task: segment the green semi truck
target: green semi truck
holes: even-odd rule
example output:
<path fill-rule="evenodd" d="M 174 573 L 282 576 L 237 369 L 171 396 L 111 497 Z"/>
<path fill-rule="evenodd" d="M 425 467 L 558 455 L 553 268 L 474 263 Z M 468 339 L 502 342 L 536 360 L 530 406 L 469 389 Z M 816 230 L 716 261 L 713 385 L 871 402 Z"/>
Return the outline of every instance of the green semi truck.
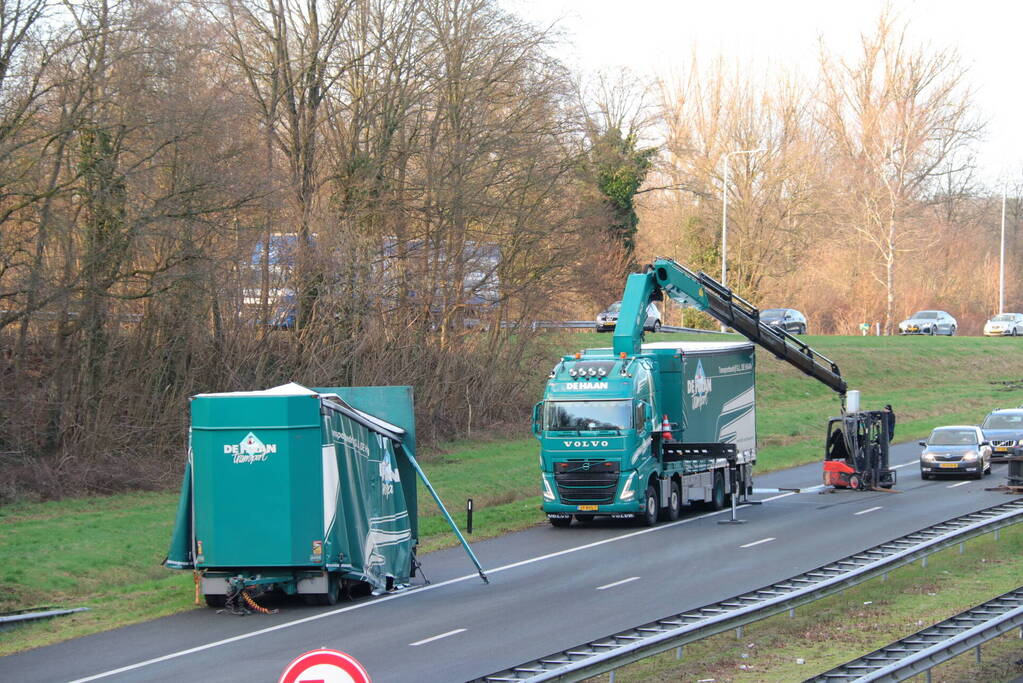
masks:
<path fill-rule="evenodd" d="M 549 375 L 542 401 L 533 408 L 533 430 L 540 443 L 542 508 L 554 527 L 592 520 L 594 516 L 635 517 L 647 525 L 678 518 L 682 505 L 700 504 L 715 510 L 752 491 L 752 471 L 757 459 L 754 343 L 838 392 L 844 402 L 846 386 L 837 365 L 788 333 L 760 321 L 757 309 L 705 274 L 693 272 L 669 259 L 658 259 L 643 272 L 628 276 L 612 348 L 589 349 L 562 358 Z M 745 342 L 683 342 L 642 344 L 647 305 L 666 298 L 705 312 L 749 339 Z"/>
<path fill-rule="evenodd" d="M 677 520 L 681 506 L 698 502 L 720 510 L 733 492 L 732 478 L 728 476 L 730 463 L 738 466 L 738 486 L 750 487 L 756 456 L 754 350 L 752 343 L 679 342 L 643 344 L 640 353 L 616 357 L 611 349 L 592 349 L 562 359 L 553 372 L 534 420 L 543 459 L 543 508 L 552 524 L 566 526 L 574 516 L 582 522 L 595 515 L 640 516 L 649 525 L 661 518 Z M 734 464 L 728 460 L 734 447 Z"/>

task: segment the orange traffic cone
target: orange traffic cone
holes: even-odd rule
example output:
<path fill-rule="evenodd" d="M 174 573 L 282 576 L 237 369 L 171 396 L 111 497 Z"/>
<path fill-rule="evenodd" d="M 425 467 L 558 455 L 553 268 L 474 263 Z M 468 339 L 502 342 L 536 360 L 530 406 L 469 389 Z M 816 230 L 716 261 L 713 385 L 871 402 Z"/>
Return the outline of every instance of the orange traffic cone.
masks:
<path fill-rule="evenodd" d="M 671 432 L 671 427 L 667 415 L 664 415 L 662 423 L 662 438 L 667 441 L 674 440 Z"/>

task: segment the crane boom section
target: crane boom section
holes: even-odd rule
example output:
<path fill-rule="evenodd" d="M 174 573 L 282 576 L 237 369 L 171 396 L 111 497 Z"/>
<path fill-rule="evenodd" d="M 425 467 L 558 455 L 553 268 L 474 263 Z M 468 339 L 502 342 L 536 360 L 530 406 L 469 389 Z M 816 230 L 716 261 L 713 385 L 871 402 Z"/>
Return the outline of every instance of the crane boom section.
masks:
<path fill-rule="evenodd" d="M 643 328 L 647 307 L 651 301 L 662 300 L 664 294 L 681 305 L 701 310 L 794 367 L 824 384 L 844 397 L 848 387 L 835 363 L 782 329 L 769 326 L 760 320 L 759 310 L 705 273 L 695 273 L 672 260 L 660 258 L 654 261 L 653 267 L 643 274 L 631 274 L 627 281 L 618 322 L 614 334 L 614 350 L 617 355 L 624 351 L 631 356 L 641 352 Z"/>

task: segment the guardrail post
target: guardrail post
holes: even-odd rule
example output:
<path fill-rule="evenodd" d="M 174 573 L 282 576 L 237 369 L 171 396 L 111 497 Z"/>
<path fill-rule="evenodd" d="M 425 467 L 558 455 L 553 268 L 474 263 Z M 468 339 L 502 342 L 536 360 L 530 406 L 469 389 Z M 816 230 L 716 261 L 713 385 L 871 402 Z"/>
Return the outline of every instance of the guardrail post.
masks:
<path fill-rule="evenodd" d="M 975 649 L 976 651 L 976 663 L 980 664 L 981 662 L 981 646 L 982 645 L 978 644 Z"/>
<path fill-rule="evenodd" d="M 740 626 L 735 629 L 736 633 L 736 638 L 738 639 L 742 639 L 743 635 L 743 628 L 744 627 Z"/>
<path fill-rule="evenodd" d="M 959 546 L 959 554 L 962 555 L 964 554 L 964 543 L 960 543 Z"/>
<path fill-rule="evenodd" d="M 615 676 L 616 670 L 611 670 L 609 674 L 609 683 L 615 683 Z"/>
<path fill-rule="evenodd" d="M 926 683 L 932 683 L 931 672 L 929 668 L 926 672 Z"/>
<path fill-rule="evenodd" d="M 921 562 L 921 567 L 925 569 L 928 565 L 928 556 L 926 555 L 922 557 Z"/>
<path fill-rule="evenodd" d="M 1000 529 L 995 529 L 994 534 L 994 538 L 997 542 L 1000 538 Z"/>
<path fill-rule="evenodd" d="M 788 611 L 788 615 L 790 618 L 794 618 L 795 616 L 795 608 L 790 608 Z"/>
<path fill-rule="evenodd" d="M 676 649 L 676 659 L 680 661 L 683 657 L 683 646 L 678 646 Z M 1023 628 L 1021 628 L 1021 638 L 1023 638 Z"/>

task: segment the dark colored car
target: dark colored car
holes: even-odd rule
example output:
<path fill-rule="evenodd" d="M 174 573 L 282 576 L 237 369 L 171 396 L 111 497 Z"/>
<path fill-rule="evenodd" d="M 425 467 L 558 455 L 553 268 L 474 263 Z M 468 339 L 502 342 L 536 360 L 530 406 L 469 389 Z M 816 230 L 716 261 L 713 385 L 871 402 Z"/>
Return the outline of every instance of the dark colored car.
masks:
<path fill-rule="evenodd" d="M 619 301 L 614 303 L 602 312 L 597 315 L 595 327 L 597 332 L 607 332 L 615 330 L 622 303 L 623 302 Z M 661 327 L 661 322 L 660 313 L 655 304 L 651 303 L 647 307 L 647 316 L 644 326 L 644 331 L 659 332 Z"/>
<path fill-rule="evenodd" d="M 920 462 L 922 479 L 930 479 L 938 475 L 960 475 L 965 474 L 977 479 L 991 472 L 991 447 L 980 428 L 972 425 L 958 425 L 935 428 L 927 440 L 918 442 L 923 448 Z"/>
<path fill-rule="evenodd" d="M 990 412 L 985 418 L 981 425 L 985 439 L 991 443 L 992 450 L 995 457 L 1006 457 L 1023 453 L 1023 409 L 1001 409 Z"/>
<path fill-rule="evenodd" d="M 775 308 L 773 309 L 765 309 L 760 312 L 760 320 L 768 325 L 772 327 L 783 329 L 787 332 L 796 335 L 805 334 L 807 330 L 807 321 L 804 315 L 798 310 L 789 308 Z"/>

